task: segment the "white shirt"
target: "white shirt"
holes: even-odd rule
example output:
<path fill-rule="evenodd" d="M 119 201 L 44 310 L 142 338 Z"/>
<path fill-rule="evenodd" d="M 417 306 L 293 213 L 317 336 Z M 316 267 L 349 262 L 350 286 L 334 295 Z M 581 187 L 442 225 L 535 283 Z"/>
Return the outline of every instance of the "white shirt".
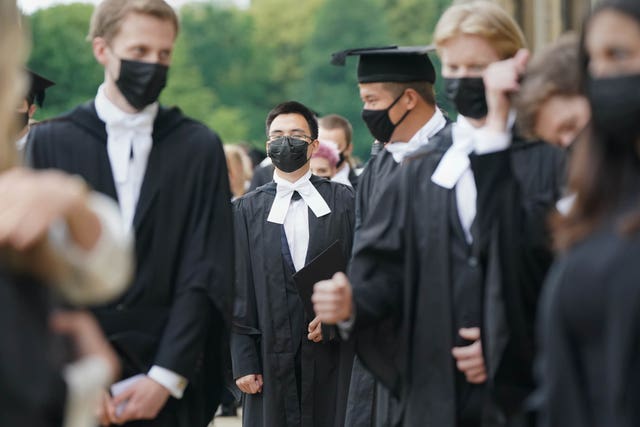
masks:
<path fill-rule="evenodd" d="M 153 142 L 152 138 L 153 124 L 159 108 L 159 103 L 153 103 L 141 111 L 133 114 L 122 111 L 107 98 L 103 84 L 99 87 L 95 102 L 95 106 L 98 117 L 106 124 L 107 138 L 107 150 L 117 192 L 123 223 L 126 229 L 131 230 L 137 204 Z M 181 399 L 188 382 L 185 378 L 165 368 L 154 365 L 147 374 L 151 378 L 169 390 L 174 398 Z"/>
<path fill-rule="evenodd" d="M 446 126 L 447 122 L 442 112 L 436 107 L 434 114 L 426 124 L 406 143 L 397 142 L 388 144 L 384 148 L 390 153 L 391 153 L 396 163 L 400 163 L 409 155 L 428 143 L 431 138 Z"/>
<path fill-rule="evenodd" d="M 496 132 L 481 128 L 476 128 L 464 117 L 460 115 L 452 130 L 453 143 L 443 157 L 431 178 L 434 183 L 448 189 L 455 188 L 456 199 L 459 218 L 465 233 L 466 239 L 469 244 L 473 242 L 471 227 L 476 214 L 476 208 L 477 190 L 473 173 L 470 167 L 469 155 L 473 152 L 479 155 L 505 150 L 511 145 L 511 132 Z M 516 118 L 513 114 L 510 120 L 511 125 Z"/>
<path fill-rule="evenodd" d="M 29 134 L 29 130 L 27 130 L 27 131 L 24 136 L 23 136 L 19 139 L 16 141 L 16 145 L 18 152 L 23 152 L 26 145 Z"/>
<path fill-rule="evenodd" d="M 331 179 L 331 181 L 337 182 L 346 185 L 350 187 L 352 187 L 352 185 L 349 179 L 349 175 L 351 171 L 351 168 L 349 164 L 345 161 L 344 166 L 339 170 L 337 172 Z"/>
<path fill-rule="evenodd" d="M 274 180 L 277 185 L 276 194 L 270 213 L 268 221 L 276 223 L 283 224 L 294 266 L 296 271 L 304 267 L 309 243 L 309 223 L 308 214 L 309 207 L 318 218 L 332 212 L 326 202 L 310 181 L 311 171 L 309 171 L 293 184 L 287 181 L 274 172 Z M 302 196 L 299 200 L 292 200 L 292 195 L 295 190 Z M 281 216 L 284 210 L 284 218 Z"/>
<path fill-rule="evenodd" d="M 153 124 L 159 108 L 158 103 L 154 103 L 137 113 L 132 114 L 124 112 L 117 107 L 107 98 L 102 84 L 95 99 L 95 106 L 98 117 L 105 122 L 108 137 L 107 144 L 107 149 L 122 215 L 127 230 L 132 226 L 136 208 L 146 169 L 148 158 L 153 144 L 152 139 Z"/>

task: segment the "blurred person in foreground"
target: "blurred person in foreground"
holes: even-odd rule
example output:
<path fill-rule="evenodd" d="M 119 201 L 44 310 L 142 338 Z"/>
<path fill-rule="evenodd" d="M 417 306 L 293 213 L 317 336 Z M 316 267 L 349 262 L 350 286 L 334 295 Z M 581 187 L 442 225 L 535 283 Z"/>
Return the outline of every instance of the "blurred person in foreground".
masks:
<path fill-rule="evenodd" d="M 580 45 L 580 82 L 589 102 L 592 118 L 584 136 L 573 152 L 568 189 L 577 195 L 568 214 L 556 218 L 554 239 L 559 255 L 545 285 L 545 293 L 540 306 L 539 327 L 540 347 L 538 369 L 539 391 L 533 401 L 539 412 L 539 427 L 579 426 L 610 426 L 627 427 L 640 425 L 638 398 L 640 394 L 640 320 L 640 270 L 636 259 L 640 249 L 640 103 L 640 3 L 634 0 L 609 0 L 597 5 L 584 25 Z"/>
<path fill-rule="evenodd" d="M 95 412 L 103 387 L 116 377 L 120 369 L 117 359 L 92 317 L 82 312 L 53 312 L 62 302 L 76 306 L 107 301 L 117 296 L 124 290 L 131 272 L 131 238 L 118 224 L 117 206 L 91 193 L 83 180 L 57 172 L 35 172 L 14 167 L 17 155 L 14 136 L 24 125 L 16 119 L 15 107 L 26 92 L 27 77 L 22 70 L 27 50 L 24 37 L 18 26 L 19 16 L 15 1 L 5 1 L 0 3 L 0 97 L 0 277 L 0 288 L 0 334 L 3 338 L 0 343 L 0 418 L 5 425 L 87 427 L 95 424 Z"/>

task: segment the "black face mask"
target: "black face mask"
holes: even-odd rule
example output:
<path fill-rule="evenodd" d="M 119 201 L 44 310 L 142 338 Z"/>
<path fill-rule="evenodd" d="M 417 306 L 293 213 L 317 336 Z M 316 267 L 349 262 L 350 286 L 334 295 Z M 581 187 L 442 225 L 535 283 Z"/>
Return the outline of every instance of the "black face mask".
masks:
<path fill-rule="evenodd" d="M 447 97 L 455 106 L 459 114 L 472 119 L 481 119 L 487 116 L 488 110 L 486 99 L 484 82 L 482 78 L 445 78 L 445 93 Z"/>
<path fill-rule="evenodd" d="M 393 106 L 401 99 L 404 94 L 403 92 L 401 95 L 394 100 L 388 108 L 381 110 L 372 110 L 364 109 L 361 115 L 371 134 L 376 140 L 385 143 L 389 142 L 392 135 L 395 130 L 403 121 L 412 110 L 407 110 L 406 112 L 396 124 L 392 123 L 388 113 Z"/>
<path fill-rule="evenodd" d="M 16 121 L 18 128 L 19 132 L 23 129 L 28 125 L 29 121 L 29 113 L 27 112 L 19 112 L 21 113 L 16 113 Z"/>
<path fill-rule="evenodd" d="M 634 144 L 640 135 L 640 74 L 606 78 L 591 78 L 587 83 L 587 94 L 591 107 L 593 124 L 595 129 L 606 137 L 609 142 L 615 142 L 621 144 Z"/>
<path fill-rule="evenodd" d="M 135 61 L 121 59 L 120 74 L 116 84 L 122 94 L 131 106 L 138 110 L 141 110 L 152 103 L 156 102 L 162 90 L 166 85 L 167 81 L 168 67 L 158 63 L 150 63 Z"/>
<path fill-rule="evenodd" d="M 340 152 L 339 155 L 339 160 L 337 164 L 336 163 L 336 168 L 340 168 L 343 163 L 344 163 L 345 159 L 345 157 L 343 152 Z"/>
<path fill-rule="evenodd" d="M 307 153 L 308 145 L 306 141 L 290 137 L 284 136 L 270 142 L 268 148 L 268 155 L 272 160 L 275 167 L 284 172 L 289 173 L 293 172 L 301 168 L 308 162 Z"/>

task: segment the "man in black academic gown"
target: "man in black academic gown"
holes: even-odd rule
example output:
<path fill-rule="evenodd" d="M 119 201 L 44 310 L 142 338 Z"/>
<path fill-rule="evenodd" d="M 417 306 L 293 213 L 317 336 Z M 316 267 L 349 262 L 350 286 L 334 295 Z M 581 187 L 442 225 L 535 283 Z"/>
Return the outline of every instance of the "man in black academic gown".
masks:
<path fill-rule="evenodd" d="M 362 117 L 375 139 L 387 144 L 367 165 L 361 176 L 356 199 L 356 233 L 354 239 L 357 243 L 360 236 L 359 227 L 370 212 L 380 209 L 388 213 L 391 205 L 380 203 L 383 190 L 406 156 L 428 144 L 431 139 L 445 128 L 448 122 L 436 105 L 433 87 L 436 77 L 435 70 L 428 55 L 432 48 L 425 46 L 399 48 L 395 47 L 347 50 L 333 55 L 335 65 L 344 64 L 345 56 L 359 56 L 358 77 L 360 93 L 364 106 Z M 378 384 L 356 358 L 352 375 L 346 419 L 347 425 L 354 427 L 380 426 L 393 425 L 396 417 L 396 403 L 384 386 Z M 395 347 L 395 339 L 381 347 L 391 349 Z M 380 327 L 387 332 L 390 327 L 388 322 Z M 368 333 L 380 336 L 379 331 L 373 329 Z"/>
<path fill-rule="evenodd" d="M 544 237 L 544 217 L 557 198 L 561 184 L 557 170 L 561 153 L 540 142 L 528 143 L 511 137 L 506 131 L 496 135 L 488 128 L 462 132 L 447 128 L 429 144 L 413 154 L 380 197 L 394 212 L 373 210 L 365 217 L 356 242 L 349 276 L 353 289 L 343 274 L 317 285 L 314 300 L 317 314 L 326 323 L 341 322 L 342 332 L 355 335 L 358 355 L 366 366 L 400 398 L 405 426 L 432 425 L 440 427 L 526 425 L 522 415 L 522 401 L 531 388 L 531 332 L 538 290 L 551 259 Z M 366 335 L 381 322 L 390 318 L 399 341 L 395 352 L 380 352 L 375 345 L 384 337 Z M 485 115 L 487 110 L 483 87 L 469 99 L 483 103 Z M 460 142 L 473 143 L 471 153 L 456 150 Z M 458 108 L 467 111 L 469 106 L 456 104 Z"/>
<path fill-rule="evenodd" d="M 310 158 L 317 146 L 318 126 L 315 116 L 308 108 L 294 101 L 280 104 L 269 113 L 266 124 L 268 137 L 267 150 L 275 166 L 274 180 L 234 202 L 234 225 L 236 240 L 236 295 L 232 341 L 233 374 L 238 386 L 244 393 L 243 426 L 286 427 L 343 426 L 343 416 L 337 409 L 337 396 L 345 396 L 346 390 L 339 390 L 339 384 L 347 385 L 339 379 L 346 375 L 340 368 L 340 343 L 331 329 L 323 327 L 316 318 L 309 318 L 297 287 L 304 284 L 294 281 L 293 276 L 337 241 L 343 257 L 347 260 L 351 252 L 354 221 L 354 196 L 352 188 L 312 175 L 309 168 Z M 328 276 L 345 267 L 335 266 L 335 270 L 327 272 Z"/>
<path fill-rule="evenodd" d="M 90 30 L 95 58 L 105 67 L 105 80 L 94 101 L 80 106 L 66 115 L 33 128 L 27 145 L 27 159 L 37 168 L 57 168 L 82 177 L 92 187 L 118 201 L 125 226 L 134 229 L 136 241 L 137 272 L 128 291 L 115 303 L 93 309 L 101 326 L 120 356 L 123 367 L 122 379 L 139 375 L 129 387 L 105 403 L 111 422 L 161 426 L 206 426 L 213 415 L 221 386 L 221 362 L 225 321 L 230 319 L 233 254 L 232 225 L 229 188 L 225 159 L 218 136 L 202 125 L 182 115 L 178 108 L 164 109 L 156 101 L 165 84 L 178 26 L 176 12 L 163 1 L 104 0 L 95 10 Z"/>

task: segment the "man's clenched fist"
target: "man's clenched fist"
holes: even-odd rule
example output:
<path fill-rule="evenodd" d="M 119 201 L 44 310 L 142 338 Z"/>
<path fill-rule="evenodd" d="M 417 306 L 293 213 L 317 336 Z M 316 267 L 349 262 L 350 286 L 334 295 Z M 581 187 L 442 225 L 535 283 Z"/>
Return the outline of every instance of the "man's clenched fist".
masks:
<path fill-rule="evenodd" d="M 322 323 L 327 324 L 335 324 L 339 322 L 348 320 L 352 315 L 352 291 L 351 286 L 345 274 L 341 273 L 336 273 L 332 279 L 319 282 L 315 284 L 312 300 L 316 314 Z"/>

